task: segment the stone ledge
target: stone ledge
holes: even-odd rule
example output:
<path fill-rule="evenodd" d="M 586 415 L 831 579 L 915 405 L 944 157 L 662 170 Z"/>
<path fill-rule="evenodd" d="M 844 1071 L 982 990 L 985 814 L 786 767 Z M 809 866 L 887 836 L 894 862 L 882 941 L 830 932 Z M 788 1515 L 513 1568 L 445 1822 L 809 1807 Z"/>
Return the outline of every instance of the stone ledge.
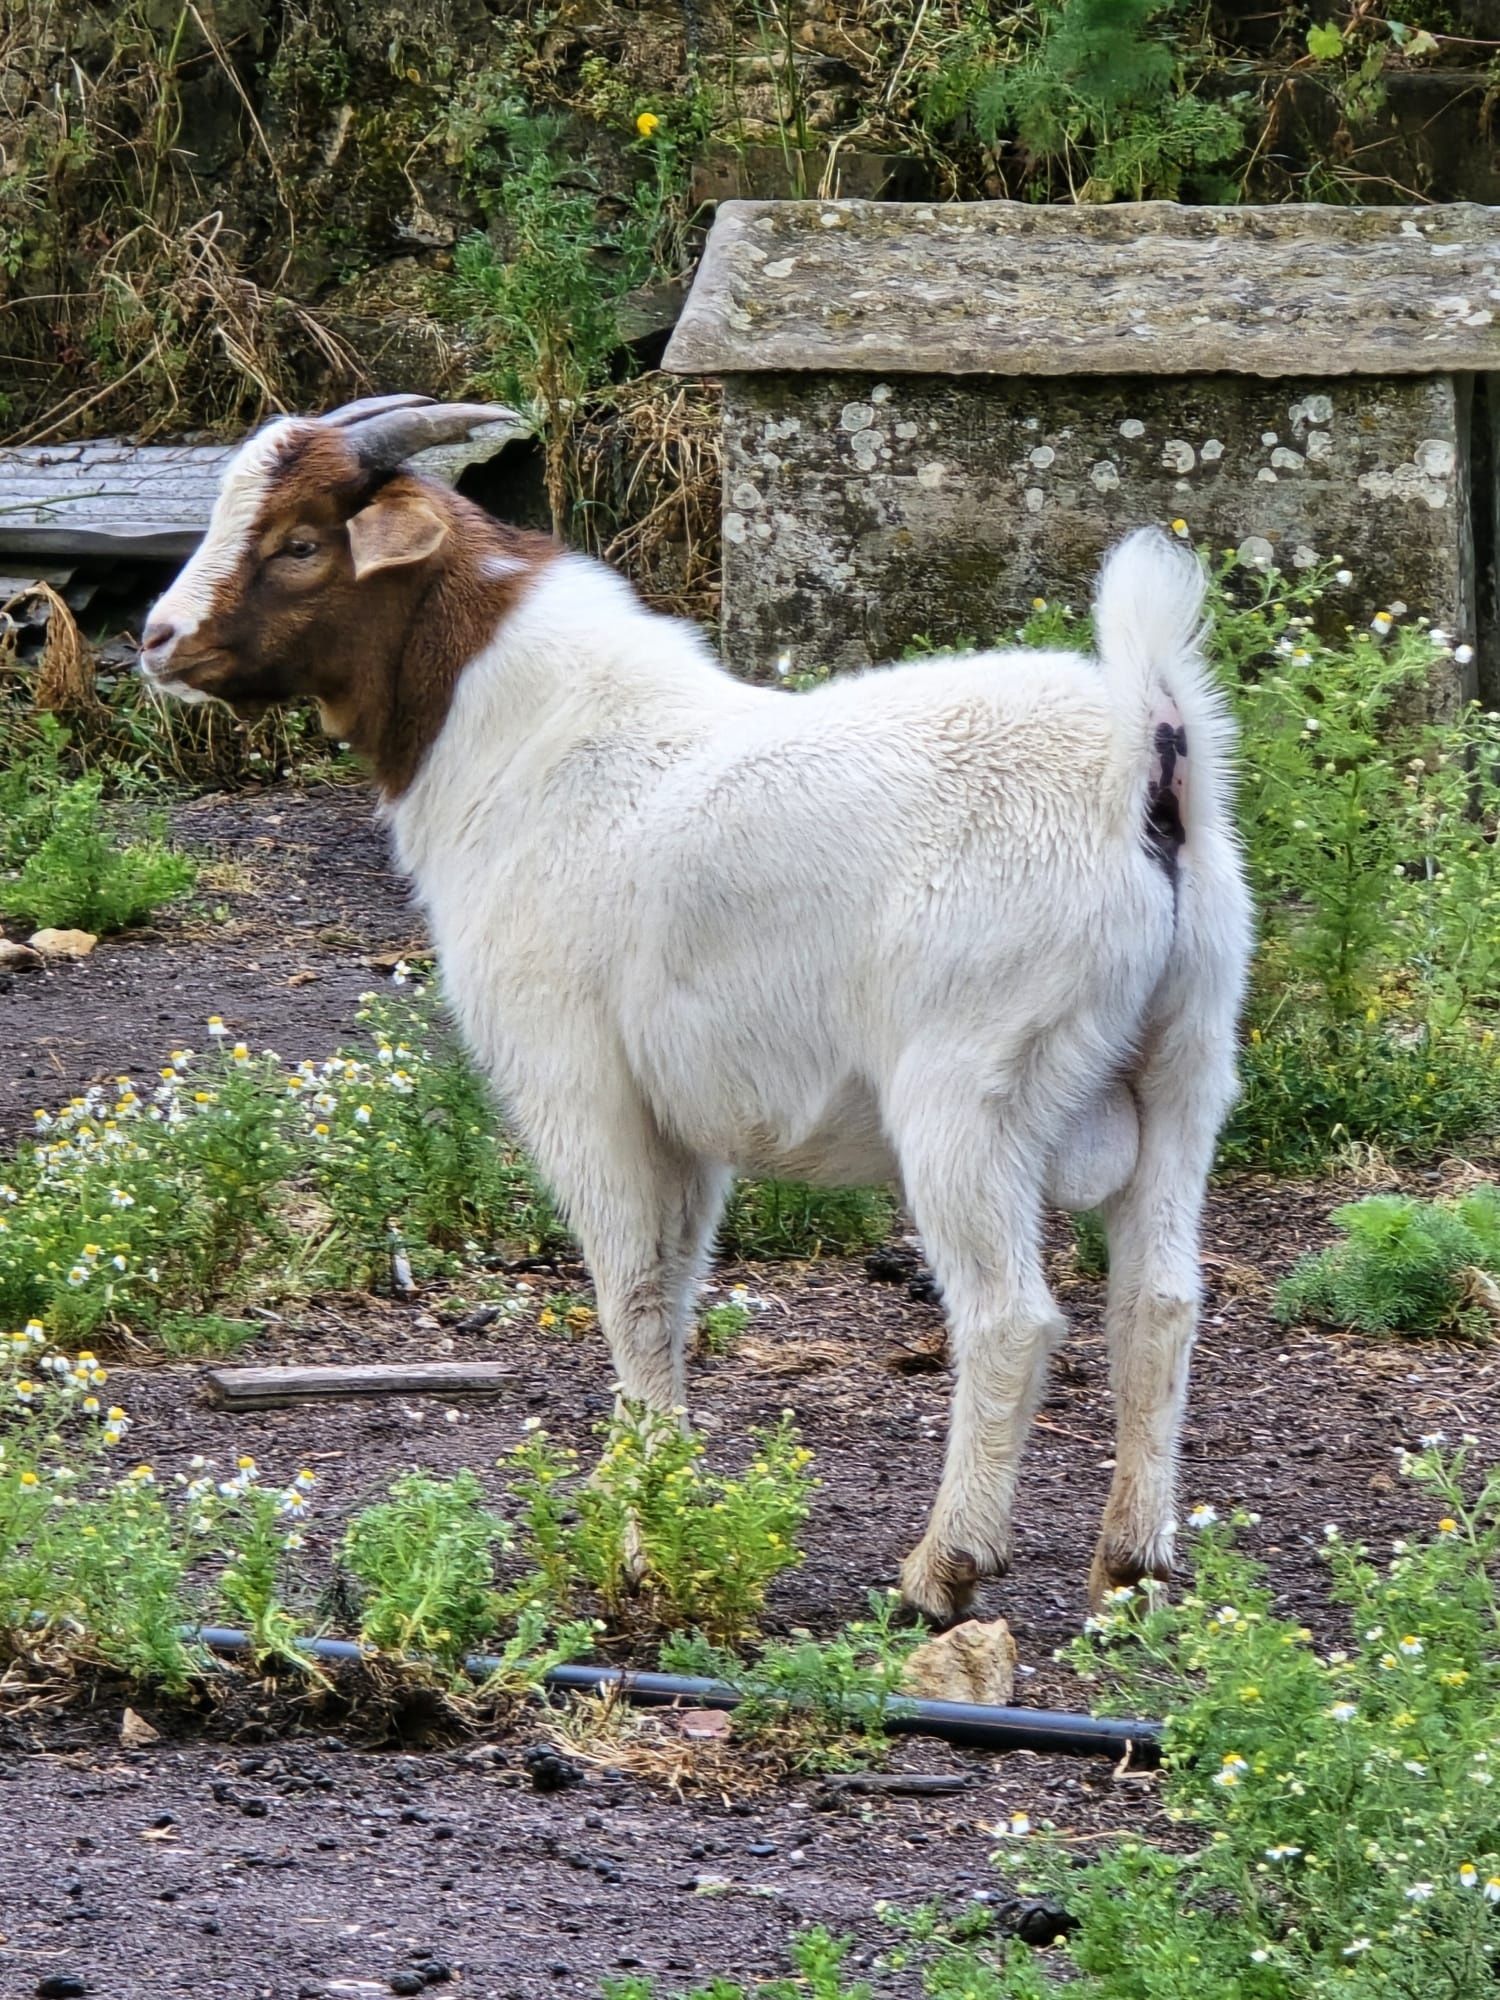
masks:
<path fill-rule="evenodd" d="M 720 208 L 699 273 L 662 365 L 680 375 L 824 371 L 1009 376 L 1244 374 L 1264 377 L 1433 374 L 1500 369 L 1500 210 L 1464 204 L 1412 209 L 1316 206 L 1194 208 L 1163 202 L 1070 207 L 1007 203 L 951 204 L 798 201 L 727 203 Z"/>

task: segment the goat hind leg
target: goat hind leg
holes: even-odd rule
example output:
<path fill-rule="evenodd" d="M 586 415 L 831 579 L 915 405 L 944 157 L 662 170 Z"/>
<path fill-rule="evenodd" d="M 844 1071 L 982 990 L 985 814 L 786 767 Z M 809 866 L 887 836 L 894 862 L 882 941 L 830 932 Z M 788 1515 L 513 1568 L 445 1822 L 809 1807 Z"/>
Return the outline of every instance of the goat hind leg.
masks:
<path fill-rule="evenodd" d="M 1011 1513 L 1021 1454 L 1044 1381 L 1048 1357 L 1065 1327 L 1046 1283 L 1041 1254 L 1041 1190 L 1036 1161 L 1047 1158 L 1046 1148 L 1024 1144 L 1025 1134 L 1005 1136 L 994 1104 L 980 1092 L 936 1118 L 930 1100 L 897 1138 L 906 1193 L 945 1302 L 956 1375 L 943 1476 L 926 1532 L 902 1566 L 901 1585 L 906 1602 L 939 1624 L 959 1615 L 981 1576 L 1003 1574 L 1011 1556 Z"/>
<path fill-rule="evenodd" d="M 1233 1093 L 1232 1021 L 1195 1023 L 1191 1019 L 1174 1022 L 1156 1040 L 1135 1081 L 1141 1132 L 1136 1168 L 1125 1188 L 1104 1207 L 1110 1266 L 1106 1321 L 1117 1415 L 1116 1467 L 1090 1576 L 1090 1595 L 1096 1605 L 1106 1590 L 1171 1575 L 1174 1554 L 1178 1450 L 1198 1319 L 1200 1215 L 1217 1132 Z"/>

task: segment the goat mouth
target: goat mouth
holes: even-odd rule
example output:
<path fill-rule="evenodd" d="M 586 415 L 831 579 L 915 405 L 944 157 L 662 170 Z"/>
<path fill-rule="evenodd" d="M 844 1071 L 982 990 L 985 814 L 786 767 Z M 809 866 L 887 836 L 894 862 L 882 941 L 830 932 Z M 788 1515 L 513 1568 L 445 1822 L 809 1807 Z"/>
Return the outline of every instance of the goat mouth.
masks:
<path fill-rule="evenodd" d="M 153 695 L 192 704 L 203 704 L 216 699 L 214 695 L 195 684 L 188 676 L 193 673 L 200 673 L 211 663 L 200 657 L 183 665 L 173 658 L 154 665 L 143 653 L 138 656 L 136 666 L 137 675 Z"/>

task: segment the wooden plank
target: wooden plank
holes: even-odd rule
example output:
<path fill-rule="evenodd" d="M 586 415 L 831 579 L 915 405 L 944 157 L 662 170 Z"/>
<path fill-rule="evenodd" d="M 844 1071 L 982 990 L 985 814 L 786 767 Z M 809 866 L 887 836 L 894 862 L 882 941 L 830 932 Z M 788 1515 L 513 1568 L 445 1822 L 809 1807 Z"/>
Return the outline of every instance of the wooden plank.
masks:
<path fill-rule="evenodd" d="M 178 561 L 193 552 L 207 527 L 224 465 L 238 447 L 234 444 L 137 444 L 109 439 L 0 449 L 0 556 L 57 557 L 95 555 Z M 411 461 L 412 469 L 453 485 L 467 466 L 494 456 L 524 431 L 504 421 L 480 426 L 469 439 L 419 452 Z"/>
<path fill-rule="evenodd" d="M 222 468 L 232 448 L 224 445 L 131 445 L 110 439 L 61 445 L 19 447 L 0 452 L 0 550 L 27 555 L 104 554 L 171 560 L 189 554 L 201 537 L 210 512 Z"/>
<path fill-rule="evenodd" d="M 1317 206 L 1196 208 L 1163 202 L 1043 206 L 1023 203 L 938 204 L 807 201 L 725 203 L 720 206 L 699 271 L 662 366 L 681 375 L 808 371 L 950 375 L 1049 376 L 1242 374 L 1284 379 L 1500 370 L 1500 211 L 1472 204 L 1370 209 Z"/>
<path fill-rule="evenodd" d="M 343 1365 L 292 1365 L 276 1367 L 215 1367 L 204 1370 L 203 1378 L 213 1403 L 230 1411 L 244 1411 L 285 1407 L 309 1401 L 333 1401 L 397 1395 L 488 1396 L 500 1394 L 518 1379 L 516 1372 L 497 1363 L 455 1361 L 405 1364 Z"/>

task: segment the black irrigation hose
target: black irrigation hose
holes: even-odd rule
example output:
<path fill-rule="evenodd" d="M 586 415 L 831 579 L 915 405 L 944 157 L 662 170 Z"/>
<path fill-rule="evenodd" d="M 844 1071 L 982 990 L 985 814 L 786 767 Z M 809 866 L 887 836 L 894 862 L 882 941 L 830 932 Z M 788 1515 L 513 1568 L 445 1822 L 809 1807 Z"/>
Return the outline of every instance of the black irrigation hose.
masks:
<path fill-rule="evenodd" d="M 1142 1765 L 1157 1760 L 1163 1725 L 1155 1720 L 1109 1718 L 1015 1707 L 900 1697 L 882 1719 L 886 1731 L 935 1737 L 969 1747 L 1122 1757 L 1129 1753 Z M 560 1692 L 598 1692 L 615 1687 L 625 1699 L 645 1704 L 687 1703 L 700 1708 L 733 1709 L 742 1698 L 741 1691 L 727 1682 L 681 1675 L 585 1665 L 561 1665 L 544 1673 L 543 1686 Z M 216 1652 L 237 1653 L 252 1650 L 249 1635 L 234 1628 L 190 1627 L 183 1636 Z M 305 1638 L 295 1643 L 314 1658 L 353 1664 L 370 1658 L 368 1650 L 348 1640 Z M 469 1655 L 463 1665 L 475 1680 L 486 1680 L 502 1663 L 494 1656 Z"/>

